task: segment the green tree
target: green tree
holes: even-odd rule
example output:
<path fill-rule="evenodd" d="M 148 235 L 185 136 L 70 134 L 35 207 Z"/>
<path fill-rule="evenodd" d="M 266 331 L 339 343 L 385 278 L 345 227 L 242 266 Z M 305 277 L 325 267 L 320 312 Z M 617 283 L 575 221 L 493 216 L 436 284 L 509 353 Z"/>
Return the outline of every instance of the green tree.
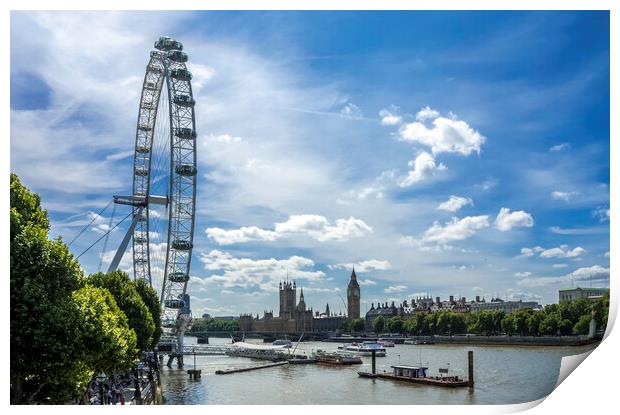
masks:
<path fill-rule="evenodd" d="M 558 326 L 560 335 L 571 335 L 574 324 L 568 319 L 565 319 L 560 321 Z"/>
<path fill-rule="evenodd" d="M 385 329 L 385 324 L 386 326 L 385 318 L 382 316 L 378 316 L 373 322 L 373 329 L 375 333 L 382 333 Z"/>
<path fill-rule="evenodd" d="M 390 333 L 402 333 L 404 329 L 404 323 L 403 321 L 400 317 L 394 316 L 390 318 L 389 318 L 387 322 L 387 328 Z"/>
<path fill-rule="evenodd" d="M 534 310 L 528 309 L 519 309 L 511 313 L 513 317 L 513 328 L 514 332 L 520 335 L 524 336 L 529 334 L 528 321 Z"/>
<path fill-rule="evenodd" d="M 61 241 L 47 239 L 49 224 L 46 212 L 41 209 L 39 196 L 28 191 L 15 175 L 11 173 L 10 194 L 11 205 L 10 266 L 10 366 L 12 403 L 27 403 L 50 402 L 55 399 L 64 400 L 70 399 L 87 373 L 81 361 L 83 354 L 79 345 L 73 342 L 79 330 L 71 300 L 71 293 L 82 285 L 82 275 L 78 264 Z"/>
<path fill-rule="evenodd" d="M 511 336 L 514 332 L 514 317 L 512 313 L 507 315 L 503 318 L 501 323 L 502 329 L 503 332 Z"/>
<path fill-rule="evenodd" d="M 136 290 L 149 310 L 155 326 L 155 331 L 152 337 L 151 343 L 149 347 L 151 349 L 155 347 L 158 343 L 162 333 L 161 320 L 162 308 L 156 291 L 143 280 L 141 279 L 133 280 Z"/>
<path fill-rule="evenodd" d="M 600 299 L 594 302 L 591 306 L 591 310 L 594 311 L 594 316 L 596 323 L 597 330 L 605 330 L 607 325 L 609 309 L 609 290 Z"/>
<path fill-rule="evenodd" d="M 364 319 L 360 318 L 356 319 L 351 320 L 350 325 L 350 330 L 353 332 L 360 332 L 364 331 L 365 325 Z"/>
<path fill-rule="evenodd" d="M 533 311 L 526 321 L 529 336 L 539 336 L 540 332 L 540 325 L 545 317 L 544 312 L 540 311 Z"/>
<path fill-rule="evenodd" d="M 558 312 L 554 312 L 547 314 L 545 310 L 546 315 L 541 322 L 539 328 L 539 333 L 543 335 L 557 335 L 559 330 L 559 325 L 560 321 Z"/>
<path fill-rule="evenodd" d="M 79 342 L 87 351 L 85 359 L 89 367 L 94 372 L 114 373 L 120 370 L 125 370 L 130 368 L 133 362 L 138 356 L 136 336 L 135 332 L 129 328 L 126 315 L 120 310 L 113 297 L 107 289 L 90 286 L 86 286 L 72 293 L 72 300 L 78 311 L 80 331 L 79 336 Z M 115 356 L 114 360 L 108 357 Z"/>
<path fill-rule="evenodd" d="M 67 403 L 84 391 L 84 387 L 97 368 L 112 367 L 118 363 L 123 364 L 132 350 L 131 339 L 119 334 L 119 342 L 109 337 L 98 337 L 103 343 L 93 342 L 93 337 L 88 331 L 93 320 L 85 314 L 81 295 L 75 296 L 83 290 L 85 280 L 79 265 L 61 239 L 48 240 L 49 223 L 46 210 L 41 209 L 39 196 L 31 192 L 21 183 L 16 175 L 10 174 L 11 223 L 10 246 L 10 360 L 11 402 L 16 404 L 31 403 Z M 103 325 L 100 331 L 119 330 L 113 317 L 110 322 L 97 317 Z M 117 320 L 124 316 L 119 311 Z M 120 330 L 127 330 L 121 325 Z"/>
<path fill-rule="evenodd" d="M 462 313 L 451 313 L 451 327 L 450 334 L 465 334 L 467 331 L 466 316 Z"/>
<path fill-rule="evenodd" d="M 584 335 L 589 333 L 589 327 L 592 316 L 587 314 L 585 314 L 581 316 L 577 322 L 573 327 L 573 334 L 579 334 Z"/>
<path fill-rule="evenodd" d="M 93 286 L 105 288 L 111 293 L 120 309 L 124 312 L 127 317 L 130 328 L 134 330 L 137 337 L 137 346 L 140 351 L 144 351 L 149 350 L 156 332 L 155 324 L 152 315 L 139 294 L 135 286 L 131 281 L 126 273 L 119 270 L 108 273 L 96 273 L 90 276 L 89 281 Z"/>

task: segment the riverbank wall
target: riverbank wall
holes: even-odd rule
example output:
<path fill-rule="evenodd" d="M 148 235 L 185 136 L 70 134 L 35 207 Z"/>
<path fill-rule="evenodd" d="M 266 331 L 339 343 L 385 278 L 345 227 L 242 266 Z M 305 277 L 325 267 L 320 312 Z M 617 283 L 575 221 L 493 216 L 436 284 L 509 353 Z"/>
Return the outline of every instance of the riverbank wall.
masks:
<path fill-rule="evenodd" d="M 570 336 L 516 336 L 500 335 L 494 336 L 464 335 L 442 336 L 434 335 L 436 336 L 411 336 L 398 338 L 394 337 L 388 338 L 396 343 L 402 344 L 405 340 L 411 341 L 415 341 L 421 344 L 443 344 L 466 345 L 507 345 L 530 346 L 579 346 L 598 343 L 602 340 L 602 336 L 589 337 L 584 335 Z M 377 337 L 333 337 L 325 340 L 325 341 L 346 343 L 377 340 Z"/>

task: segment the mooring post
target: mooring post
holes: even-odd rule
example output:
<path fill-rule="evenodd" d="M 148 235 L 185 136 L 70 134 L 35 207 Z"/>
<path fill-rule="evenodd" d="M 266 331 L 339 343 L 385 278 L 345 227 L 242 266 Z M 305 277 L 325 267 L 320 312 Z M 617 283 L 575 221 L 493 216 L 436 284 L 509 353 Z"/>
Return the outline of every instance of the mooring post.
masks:
<path fill-rule="evenodd" d="M 474 376 L 473 355 L 473 351 L 468 351 L 468 385 L 470 388 L 474 386 Z"/>
<path fill-rule="evenodd" d="M 372 374 L 375 374 L 376 372 L 376 350 L 373 349 L 371 352 L 372 354 Z"/>

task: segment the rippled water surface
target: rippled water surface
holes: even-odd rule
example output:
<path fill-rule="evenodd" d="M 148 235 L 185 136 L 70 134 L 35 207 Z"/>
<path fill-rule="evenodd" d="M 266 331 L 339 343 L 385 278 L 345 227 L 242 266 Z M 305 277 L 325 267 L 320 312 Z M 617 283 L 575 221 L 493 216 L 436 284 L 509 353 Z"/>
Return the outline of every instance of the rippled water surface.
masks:
<path fill-rule="evenodd" d="M 288 365 L 226 375 L 215 375 L 215 371 L 219 369 L 246 367 L 268 363 L 251 359 L 222 356 L 196 356 L 196 367 L 202 369 L 202 381 L 189 381 L 185 370 L 164 367 L 162 378 L 164 395 L 167 404 L 506 404 L 527 402 L 544 397 L 552 391 L 556 383 L 562 357 L 582 353 L 593 347 L 517 347 L 495 346 L 481 347 L 446 345 L 397 345 L 393 348 L 387 348 L 388 356 L 377 358 L 377 371 L 390 370 L 390 364 L 422 364 L 429 367 L 430 374 L 435 375 L 439 367 L 450 367 L 450 373 L 467 378 L 467 350 L 474 350 L 475 385 L 472 391 L 467 388 L 452 389 L 410 384 L 377 379 L 373 380 L 358 377 L 357 370 L 370 371 L 371 357 L 362 357 L 364 364 L 344 367 L 331 367 L 320 365 Z M 336 350 L 338 343 L 308 342 L 299 344 L 298 351 L 310 352 L 317 349 Z M 186 356 L 186 369 L 193 368 L 193 357 Z M 223 339 L 210 339 L 212 344 L 230 341 Z"/>

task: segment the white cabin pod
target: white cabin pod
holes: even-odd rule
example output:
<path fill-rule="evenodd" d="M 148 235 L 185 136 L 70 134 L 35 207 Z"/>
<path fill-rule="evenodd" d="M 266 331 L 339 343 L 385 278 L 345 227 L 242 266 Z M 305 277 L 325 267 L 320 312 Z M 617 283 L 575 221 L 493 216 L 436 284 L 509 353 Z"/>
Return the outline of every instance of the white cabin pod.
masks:
<path fill-rule="evenodd" d="M 195 104 L 195 100 L 190 95 L 182 94 L 180 95 L 176 95 L 173 99 L 174 104 L 184 107 L 193 107 Z"/>
<path fill-rule="evenodd" d="M 179 282 L 183 283 L 189 281 L 189 275 L 185 273 L 181 272 L 175 272 L 168 275 L 168 277 L 169 281 L 174 282 Z"/>
<path fill-rule="evenodd" d="M 181 240 L 177 239 L 172 242 L 172 248 L 176 250 L 180 250 L 185 251 L 190 250 L 192 247 L 192 243 L 186 240 Z"/>
<path fill-rule="evenodd" d="M 198 136 L 197 135 L 196 131 L 190 128 L 179 128 L 175 130 L 175 136 L 176 136 L 182 139 L 194 139 Z"/>
<path fill-rule="evenodd" d="M 159 50 L 167 51 L 174 50 L 180 50 L 184 49 L 182 43 L 172 38 L 168 37 L 161 37 L 154 43 L 154 47 Z"/>
<path fill-rule="evenodd" d="M 197 172 L 196 166 L 187 164 L 183 164 L 181 165 L 177 165 L 175 168 L 175 172 L 180 175 L 183 176 L 195 176 Z"/>

